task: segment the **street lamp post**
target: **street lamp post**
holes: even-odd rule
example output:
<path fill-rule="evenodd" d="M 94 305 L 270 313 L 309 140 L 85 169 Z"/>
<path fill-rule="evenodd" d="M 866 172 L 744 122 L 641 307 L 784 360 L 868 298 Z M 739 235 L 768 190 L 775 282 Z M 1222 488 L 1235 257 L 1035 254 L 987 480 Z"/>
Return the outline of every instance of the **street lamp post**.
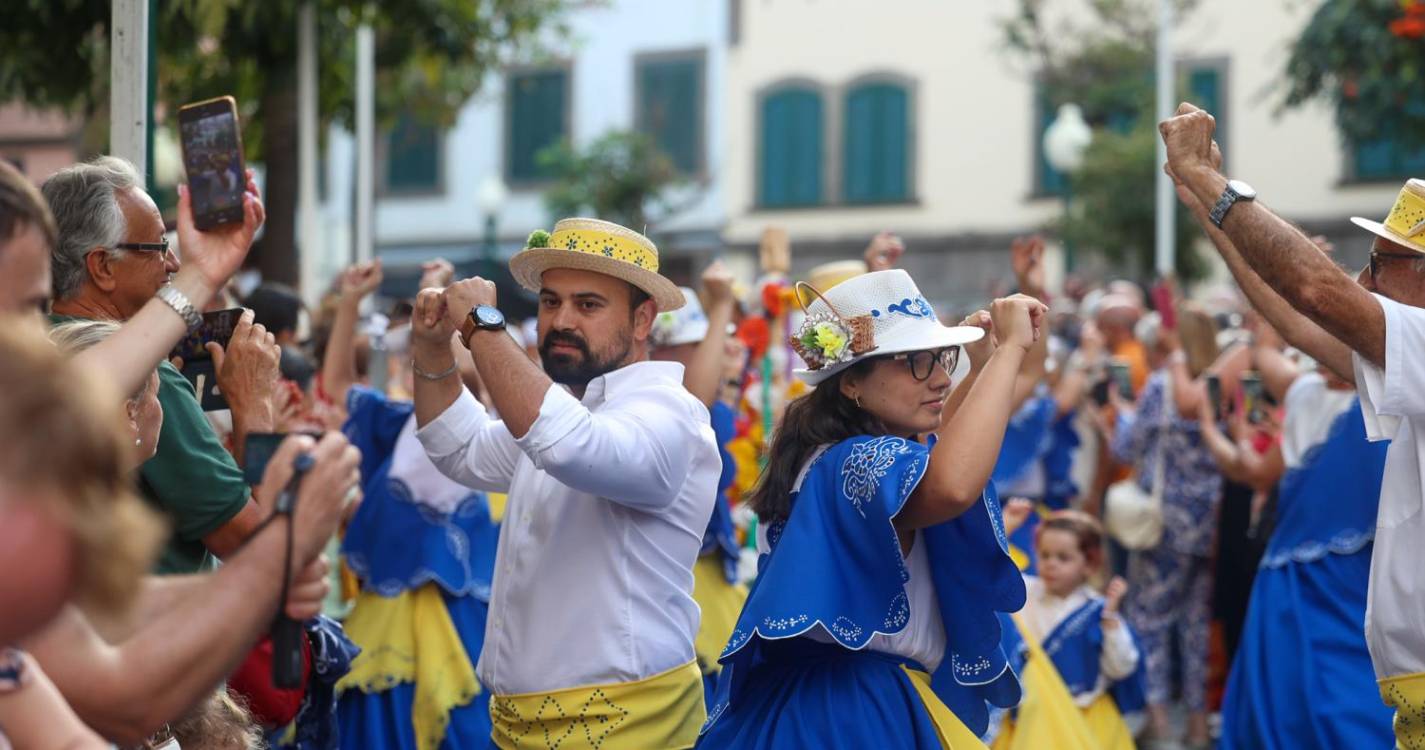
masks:
<path fill-rule="evenodd" d="M 496 175 L 489 175 L 482 182 L 476 196 L 477 206 L 484 218 L 484 233 L 480 256 L 481 274 L 488 278 L 492 275 L 497 247 L 496 225 L 497 215 L 505 202 L 508 192 L 503 182 Z"/>
<path fill-rule="evenodd" d="M 1044 152 L 1049 165 L 1065 177 L 1064 212 L 1066 223 L 1070 216 L 1072 193 L 1073 175 L 1083 164 L 1085 151 L 1092 141 L 1092 131 L 1084 119 L 1080 108 L 1077 104 L 1067 103 L 1060 106 L 1055 119 L 1046 130 L 1043 139 Z M 1074 253 L 1072 243 L 1065 238 L 1065 271 L 1072 271 L 1074 267 Z"/>

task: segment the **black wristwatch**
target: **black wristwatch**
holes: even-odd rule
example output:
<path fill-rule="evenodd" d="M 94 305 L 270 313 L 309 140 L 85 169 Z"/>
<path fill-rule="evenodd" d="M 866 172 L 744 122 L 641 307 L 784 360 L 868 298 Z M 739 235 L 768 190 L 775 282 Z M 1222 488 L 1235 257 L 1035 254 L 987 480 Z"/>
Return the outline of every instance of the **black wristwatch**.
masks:
<path fill-rule="evenodd" d="M 500 331 L 506 329 L 506 320 L 502 312 L 493 306 L 481 304 L 473 308 L 462 323 L 460 334 L 467 348 L 470 346 L 470 337 L 478 330 Z"/>
<path fill-rule="evenodd" d="M 1246 183 L 1238 180 L 1229 180 L 1224 191 L 1210 212 L 1209 219 L 1217 228 L 1221 229 L 1226 216 L 1229 211 L 1237 201 L 1253 201 L 1257 196 L 1256 190 Z"/>

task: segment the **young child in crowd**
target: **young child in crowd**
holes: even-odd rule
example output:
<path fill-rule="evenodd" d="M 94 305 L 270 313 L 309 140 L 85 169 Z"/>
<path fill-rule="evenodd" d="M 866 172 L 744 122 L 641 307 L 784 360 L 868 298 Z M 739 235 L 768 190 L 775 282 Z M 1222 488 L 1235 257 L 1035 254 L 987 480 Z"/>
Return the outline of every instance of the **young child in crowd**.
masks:
<path fill-rule="evenodd" d="M 1135 745 L 1123 715 L 1141 711 L 1144 706 L 1144 673 L 1140 651 L 1131 630 L 1118 613 L 1127 585 L 1123 578 L 1113 577 L 1102 594 L 1092 584 L 1103 571 L 1103 530 L 1098 520 L 1079 510 L 1063 510 L 1048 514 L 1037 527 L 1034 546 L 1038 576 L 1025 575 L 1026 606 L 1013 618 L 1018 629 L 1005 628 L 1005 650 L 1026 685 L 1026 697 L 1016 717 L 1007 719 L 993 746 L 997 749 L 1038 747 L 1035 737 L 1055 737 L 1062 744 L 1067 734 L 1085 739 L 1086 747 L 1131 750 Z M 1030 503 L 1015 500 L 1005 506 L 1006 531 L 1017 529 L 1034 509 Z M 1042 671 L 1045 663 L 1053 664 L 1053 671 Z"/>

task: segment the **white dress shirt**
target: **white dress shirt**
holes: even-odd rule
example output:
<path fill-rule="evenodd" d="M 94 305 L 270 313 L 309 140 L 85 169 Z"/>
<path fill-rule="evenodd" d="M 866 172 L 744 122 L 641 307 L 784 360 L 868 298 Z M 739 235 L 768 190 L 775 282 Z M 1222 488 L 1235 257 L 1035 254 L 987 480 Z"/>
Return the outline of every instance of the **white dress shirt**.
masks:
<path fill-rule="evenodd" d="M 1377 295 L 1386 321 L 1385 366 L 1383 371 L 1357 354 L 1353 355 L 1355 373 L 1367 434 L 1371 441 L 1391 440 L 1385 463 L 1370 572 L 1365 629 L 1367 643 L 1378 678 L 1425 672 L 1425 574 L 1425 495 L 1422 490 L 1425 441 L 1425 309 L 1411 307 Z"/>
<path fill-rule="evenodd" d="M 1025 575 L 1026 603 L 1021 613 L 1022 620 L 1034 638 L 1041 643 L 1059 624 L 1093 599 L 1101 599 L 1101 595 L 1085 584 L 1066 596 L 1060 597 L 1050 593 L 1038 577 Z M 1086 707 L 1106 691 L 1110 682 L 1120 680 L 1132 674 L 1140 656 L 1126 626 L 1120 621 L 1115 628 L 1104 627 L 1099 677 L 1094 689 L 1088 693 L 1074 696 L 1077 706 Z"/>
<path fill-rule="evenodd" d="M 477 672 L 482 682 L 497 694 L 510 695 L 640 680 L 692 661 L 700 611 L 691 596 L 694 564 L 715 502 L 721 463 L 706 408 L 683 388 L 681 364 L 642 361 L 591 381 L 581 402 L 561 387 L 549 387 L 530 432 L 518 440 L 467 393 L 416 434 L 440 472 L 469 487 L 509 494 L 499 539 L 485 641 Z"/>

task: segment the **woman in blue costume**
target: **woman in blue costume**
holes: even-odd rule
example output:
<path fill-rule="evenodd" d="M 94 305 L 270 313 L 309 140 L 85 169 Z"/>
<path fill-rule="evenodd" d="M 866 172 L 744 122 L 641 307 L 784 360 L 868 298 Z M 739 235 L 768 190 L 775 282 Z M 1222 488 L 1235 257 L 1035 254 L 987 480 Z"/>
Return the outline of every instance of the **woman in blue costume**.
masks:
<path fill-rule="evenodd" d="M 388 400 L 382 392 L 356 384 L 354 338 L 360 301 L 381 283 L 379 263 L 350 268 L 341 279 L 342 294 L 323 366 L 324 389 L 348 408 L 344 432 L 361 451 L 364 499 L 345 531 L 342 550 L 345 562 L 361 581 L 361 590 L 344 624 L 350 637 L 362 650 L 336 688 L 340 693 L 337 709 L 342 747 L 407 750 L 488 746 L 491 729 L 487 695 L 475 677 L 474 666 L 483 644 L 498 526 L 492 521 L 486 496 L 449 481 L 432 465 L 414 434 L 415 420 L 412 402 Z M 445 286 L 454 270 L 444 260 L 426 265 L 420 287 Z M 479 392 L 478 376 L 462 372 L 468 386 Z"/>
<path fill-rule="evenodd" d="M 945 328 L 904 270 L 873 272 L 838 284 L 812 303 L 792 343 L 809 367 L 797 374 L 818 388 L 789 406 L 770 450 L 768 465 L 749 501 L 759 515 L 759 575 L 723 656 L 718 691 L 699 748 L 770 750 L 797 748 L 980 749 L 990 707 L 1012 707 L 1019 699 L 1019 684 L 1000 647 L 999 612 L 1015 611 L 1024 604 L 1024 582 L 1006 553 L 999 504 L 985 491 L 1011 410 L 1012 390 L 1027 353 L 1039 339 L 1045 308 L 1033 298 L 1018 296 L 995 301 L 992 313 L 976 313 L 973 326 Z M 950 373 L 963 345 L 973 343 L 971 375 L 952 394 Z M 992 328 L 1000 345 L 994 351 L 980 328 Z"/>
<path fill-rule="evenodd" d="M 1253 583 L 1245 627 L 1224 694 L 1220 748 L 1265 750 L 1393 747 L 1392 711 L 1381 702 L 1363 632 L 1370 561 L 1386 444 L 1367 442 L 1354 387 L 1329 373 L 1298 374 L 1280 353 L 1258 347 L 1257 360 L 1265 384 L 1284 401 L 1286 414 L 1281 442 L 1267 459 L 1286 468 L 1278 486 L 1278 519 Z M 1231 459 L 1235 450 L 1250 461 L 1249 445 L 1239 448 L 1222 436 L 1210 414 L 1203 414 L 1204 435 Z"/>

